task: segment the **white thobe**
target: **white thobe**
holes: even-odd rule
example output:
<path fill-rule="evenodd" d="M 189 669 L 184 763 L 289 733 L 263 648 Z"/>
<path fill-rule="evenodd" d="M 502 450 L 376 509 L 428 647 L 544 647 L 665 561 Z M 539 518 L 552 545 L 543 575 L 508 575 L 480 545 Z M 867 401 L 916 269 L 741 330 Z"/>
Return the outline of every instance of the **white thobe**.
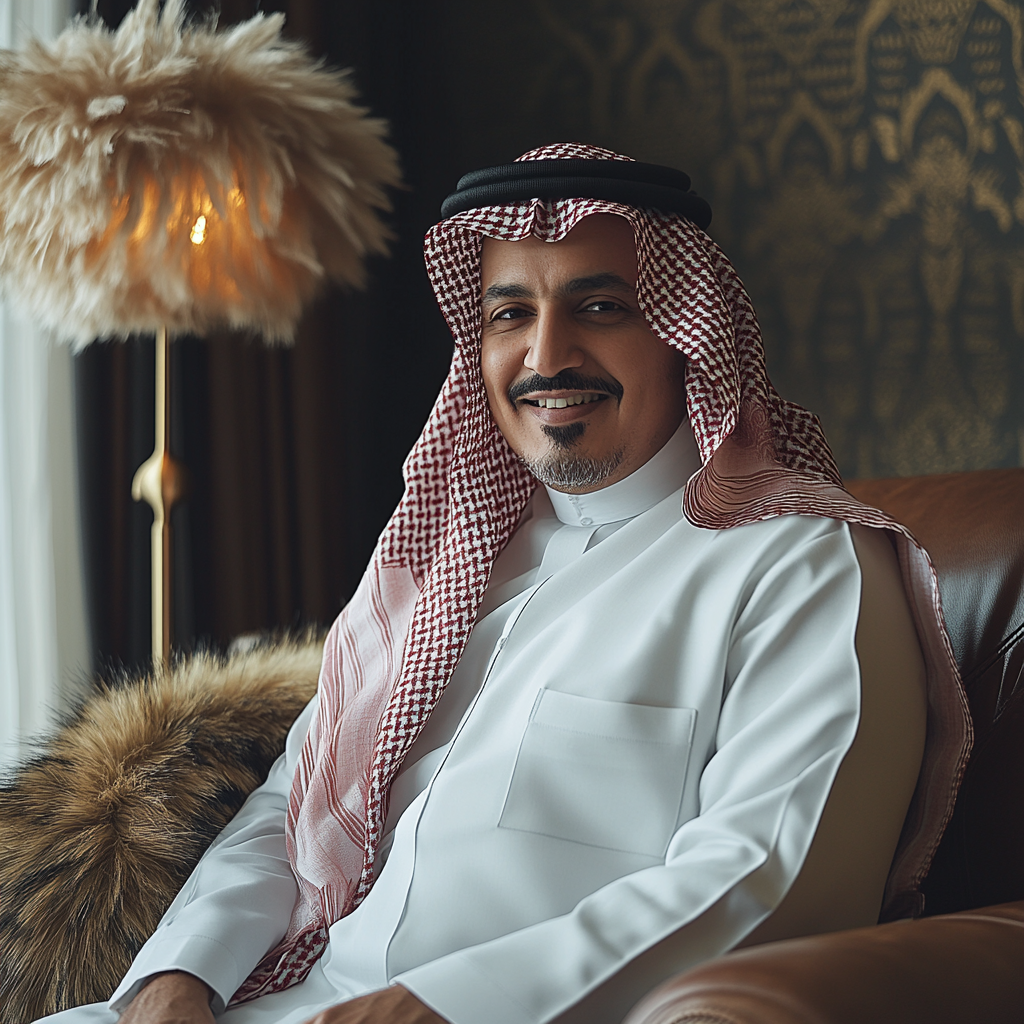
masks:
<path fill-rule="evenodd" d="M 394 784 L 375 885 L 358 909 L 332 926 L 327 950 L 302 984 L 225 1012 L 225 1024 L 298 1024 L 326 1006 L 398 982 L 454 1024 L 539 1024 L 557 1019 L 613 1024 L 652 983 L 771 929 L 776 909 L 785 934 L 870 923 L 877 916 L 885 874 L 916 776 L 924 721 L 919 676 L 873 691 L 871 727 L 858 652 L 863 572 L 851 528 L 837 521 L 793 515 L 725 531 L 698 530 L 681 515 L 681 486 L 700 463 L 686 422 L 664 449 L 624 481 L 579 497 L 539 490 L 497 563 L 478 621 L 457 670 Z M 51 1017 L 55 1024 L 112 1022 L 149 976 L 159 971 L 186 970 L 210 984 L 218 1012 L 283 931 L 297 892 L 283 846 L 284 815 L 294 768 L 314 705 L 294 724 L 284 756 L 210 848 L 109 1002 Z M 839 820 L 829 834 L 848 861 L 801 873 L 842 764 L 855 765 L 857 744 L 872 751 L 851 788 L 860 821 Z M 886 727 L 894 709 L 905 741 L 898 752 Z M 886 782 L 864 811 L 864 785 L 880 776 Z M 840 878 L 851 891 L 831 898 Z"/>

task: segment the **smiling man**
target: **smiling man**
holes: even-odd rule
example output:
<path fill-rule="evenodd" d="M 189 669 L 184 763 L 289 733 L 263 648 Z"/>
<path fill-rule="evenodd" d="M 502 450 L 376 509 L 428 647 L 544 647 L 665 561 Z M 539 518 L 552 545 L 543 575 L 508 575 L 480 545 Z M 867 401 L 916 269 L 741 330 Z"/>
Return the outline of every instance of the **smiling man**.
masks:
<path fill-rule="evenodd" d="M 616 1024 L 634 1001 L 662 978 L 745 943 L 859 925 L 916 909 L 918 885 L 950 811 L 968 734 L 927 557 L 899 525 L 845 493 L 815 418 L 777 396 L 765 375 L 757 322 L 733 269 L 705 232 L 710 214 L 682 174 L 584 146 L 551 146 L 463 180 L 426 240 L 427 267 L 456 344 L 451 373 L 405 468 L 407 488 L 357 592 L 328 637 L 318 696 L 294 726 L 283 758 L 208 852 L 108 1004 L 65 1011 L 59 1024 L 186 1024 L 221 1015 L 228 1024 L 437 1024 Z"/>

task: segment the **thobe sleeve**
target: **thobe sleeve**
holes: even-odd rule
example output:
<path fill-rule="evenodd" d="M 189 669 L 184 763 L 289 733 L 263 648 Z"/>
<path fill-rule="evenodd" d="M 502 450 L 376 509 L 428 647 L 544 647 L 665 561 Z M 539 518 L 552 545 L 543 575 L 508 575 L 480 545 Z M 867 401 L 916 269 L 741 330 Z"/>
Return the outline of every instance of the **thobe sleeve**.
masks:
<path fill-rule="evenodd" d="M 618 1020 L 643 993 L 661 979 L 735 947 L 779 906 L 800 871 L 841 763 L 854 741 L 860 714 L 860 669 L 855 646 L 862 576 L 847 528 L 825 532 L 771 564 L 745 592 L 736 610 L 717 737 L 700 777 L 699 814 L 682 824 L 672 838 L 664 863 L 621 877 L 582 900 L 571 912 L 424 964 L 393 978 L 454 1024 L 539 1024 L 550 1021 Z"/>
<path fill-rule="evenodd" d="M 187 972 L 203 980 L 214 991 L 213 1009 L 219 1013 L 264 954 L 281 939 L 297 897 L 297 885 L 289 864 L 285 844 L 285 817 L 295 768 L 317 702 L 315 697 L 294 723 L 288 735 L 285 751 L 274 764 L 265 783 L 258 787 L 207 850 L 111 998 L 110 1008 L 122 1012 L 148 978 L 158 973 L 175 970 Z"/>

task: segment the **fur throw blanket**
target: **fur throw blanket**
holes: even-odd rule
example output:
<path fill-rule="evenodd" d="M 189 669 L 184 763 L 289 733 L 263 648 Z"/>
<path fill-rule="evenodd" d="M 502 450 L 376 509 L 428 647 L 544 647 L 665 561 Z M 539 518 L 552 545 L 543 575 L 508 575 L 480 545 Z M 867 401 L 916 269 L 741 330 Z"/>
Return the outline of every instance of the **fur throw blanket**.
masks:
<path fill-rule="evenodd" d="M 39 753 L 0 785 L 0 1024 L 22 1024 L 65 1008 L 108 998 L 207 846 L 264 778 L 283 748 L 289 726 L 316 690 L 323 638 L 309 638 L 265 644 L 227 658 L 201 653 L 145 677 L 98 684 L 96 691 L 43 746 Z"/>

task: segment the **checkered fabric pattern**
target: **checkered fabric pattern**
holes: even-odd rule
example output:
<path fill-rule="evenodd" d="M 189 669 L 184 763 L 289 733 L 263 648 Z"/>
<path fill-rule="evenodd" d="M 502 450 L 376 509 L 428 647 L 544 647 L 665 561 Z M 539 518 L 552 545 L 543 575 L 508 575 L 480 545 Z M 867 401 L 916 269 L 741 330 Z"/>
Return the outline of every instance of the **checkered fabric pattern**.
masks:
<path fill-rule="evenodd" d="M 829 516 L 893 532 L 929 670 L 931 707 L 923 786 L 915 798 L 886 893 L 892 913 L 913 909 L 916 891 L 950 813 L 969 747 L 969 718 L 942 618 L 934 569 L 909 532 L 880 511 L 858 504 L 845 490 L 816 416 L 778 396 L 767 377 L 759 326 L 747 294 L 729 261 L 710 237 L 686 218 L 600 200 L 569 199 L 470 209 L 437 224 L 425 237 L 425 259 L 433 287 L 456 344 L 451 369 L 422 434 L 404 464 L 405 493 L 385 530 L 359 589 L 336 623 L 326 643 L 318 717 L 308 735 L 294 783 L 287 821 L 288 850 L 301 893 L 286 935 L 236 994 L 234 1004 L 301 982 L 326 946 L 329 926 L 358 906 L 372 885 L 391 783 L 458 663 L 472 629 L 494 560 L 509 539 L 537 483 L 511 451 L 489 414 L 480 366 L 480 254 L 483 236 L 514 241 L 532 235 L 554 243 L 590 214 L 612 214 L 625 218 L 633 228 L 639 257 L 638 301 L 653 332 L 687 357 L 686 403 L 704 465 L 685 490 L 684 512 L 696 525 L 719 530 L 792 513 Z M 557 144 L 525 153 L 520 160 L 563 158 L 630 160 L 622 155 L 580 144 Z"/>

